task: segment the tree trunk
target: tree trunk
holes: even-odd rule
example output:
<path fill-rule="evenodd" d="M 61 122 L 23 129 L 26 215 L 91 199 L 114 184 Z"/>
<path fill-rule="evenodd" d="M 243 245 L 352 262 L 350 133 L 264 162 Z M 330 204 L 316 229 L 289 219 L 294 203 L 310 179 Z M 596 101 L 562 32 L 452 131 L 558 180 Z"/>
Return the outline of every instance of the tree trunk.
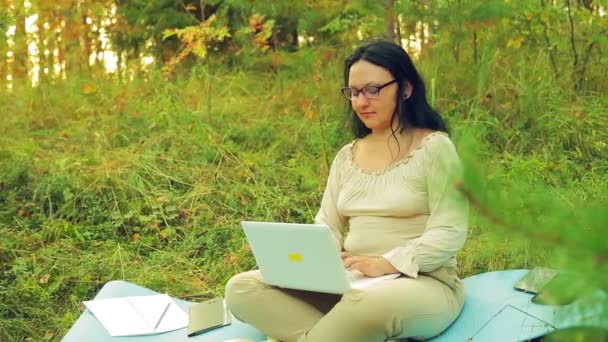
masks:
<path fill-rule="evenodd" d="M 9 73 L 8 70 L 8 59 L 6 55 L 8 51 L 8 47 L 7 40 L 6 31 L 0 29 L 0 85 L 2 88 L 6 88 L 7 77 Z M 9 8 L 7 0 L 0 0 L 0 4 L 1 8 L 5 9 Z"/>
<path fill-rule="evenodd" d="M 49 25 L 47 47 L 49 52 L 46 56 L 46 63 L 49 69 L 49 73 L 48 78 L 51 79 L 56 75 L 56 66 L 59 61 L 55 59 L 55 52 L 58 47 L 57 43 L 58 35 L 57 31 L 61 25 L 61 21 L 57 20 L 57 16 L 54 9 L 51 9 L 49 15 L 48 19 Z"/>
<path fill-rule="evenodd" d="M 455 61 L 458 64 L 460 60 L 460 39 L 461 39 L 457 34 L 457 36 L 453 41 L 453 53 Z M 457 0 L 456 6 L 457 8 L 457 12 L 455 13 L 461 13 L 461 0 Z M 459 27 L 458 30 L 462 30 L 462 27 Z"/>
<path fill-rule="evenodd" d="M 93 52 L 92 44 L 93 46 L 91 31 L 92 25 L 87 24 L 87 19 L 90 15 L 90 11 L 87 9 L 81 9 L 81 23 L 80 40 L 83 46 L 83 53 L 81 56 L 81 65 L 86 72 L 90 73 L 91 70 L 90 65 L 90 58 Z"/>
<path fill-rule="evenodd" d="M 100 75 L 105 72 L 104 66 L 105 67 L 103 58 L 104 54 L 104 50 L 103 43 L 101 39 L 102 29 L 104 17 L 102 15 L 97 17 L 93 18 L 93 25 L 97 26 L 96 32 L 92 32 L 92 44 L 93 42 L 95 56 L 92 67 L 95 73 Z"/>
<path fill-rule="evenodd" d="M 475 31 L 473 31 L 473 42 L 472 40 L 473 46 L 473 60 L 476 65 L 478 61 L 478 41 L 477 32 Z"/>
<path fill-rule="evenodd" d="M 57 29 L 56 34 L 56 40 L 54 40 L 55 46 L 56 44 L 57 56 L 58 74 L 59 78 L 66 78 L 66 49 L 65 40 L 60 40 L 65 30 L 65 22 L 64 18 L 59 14 L 56 18 Z"/>
<path fill-rule="evenodd" d="M 26 29 L 25 23 L 26 15 L 25 11 L 24 0 L 17 0 L 14 2 L 15 10 L 15 25 L 14 46 L 13 50 L 14 56 L 12 76 L 14 84 L 23 82 L 23 84 L 28 77 L 28 71 L 27 67 L 28 57 L 28 49 Z"/>
<path fill-rule="evenodd" d="M 123 83 L 123 50 L 121 49 L 116 49 L 115 51 L 117 58 L 117 66 L 116 71 L 115 71 L 119 81 L 119 83 Z"/>
<path fill-rule="evenodd" d="M 3 36 L 1 39 L 0 37 L 0 85 L 3 89 L 4 88 L 7 80 L 8 72 L 8 58 L 6 57 L 7 49 L 7 45 L 5 40 Z"/>
<path fill-rule="evenodd" d="M 402 40 L 403 40 L 402 36 L 401 27 L 401 23 L 400 16 L 398 15 L 395 16 L 396 34 L 396 41 L 398 45 L 402 46 Z"/>
<path fill-rule="evenodd" d="M 48 48 L 49 35 L 47 30 L 45 29 L 44 25 L 47 21 L 49 16 L 48 15 L 47 9 L 41 6 L 38 11 L 38 18 L 36 22 L 37 31 L 38 65 L 38 82 L 43 83 L 47 81 L 47 75 L 46 71 L 50 71 L 50 67 L 47 62 L 48 62 L 45 55 L 45 52 Z"/>
<path fill-rule="evenodd" d="M 275 48 L 282 48 L 286 49 L 290 51 L 296 51 L 298 48 L 298 20 L 296 17 L 284 16 L 276 16 L 276 32 L 273 36 Z"/>
<path fill-rule="evenodd" d="M 82 19 L 81 11 L 80 7 L 76 1 L 73 1 L 69 7 L 69 12 L 67 16 L 65 16 L 65 26 L 63 32 L 63 41 L 65 48 L 65 65 L 66 77 L 70 77 L 78 74 L 82 71 L 81 67 L 83 51 L 81 43 L 82 31 L 82 27 L 81 23 Z"/>
<path fill-rule="evenodd" d="M 425 28 L 425 24 L 423 20 L 422 20 L 418 23 L 420 23 L 419 35 L 420 43 L 420 51 L 424 50 L 425 49 L 426 39 Z"/>
<path fill-rule="evenodd" d="M 578 3 L 586 9 L 592 12 L 593 12 L 594 7 L 593 0 L 579 0 Z"/>
<path fill-rule="evenodd" d="M 384 38 L 389 41 L 396 42 L 395 23 L 395 0 L 384 0 Z"/>

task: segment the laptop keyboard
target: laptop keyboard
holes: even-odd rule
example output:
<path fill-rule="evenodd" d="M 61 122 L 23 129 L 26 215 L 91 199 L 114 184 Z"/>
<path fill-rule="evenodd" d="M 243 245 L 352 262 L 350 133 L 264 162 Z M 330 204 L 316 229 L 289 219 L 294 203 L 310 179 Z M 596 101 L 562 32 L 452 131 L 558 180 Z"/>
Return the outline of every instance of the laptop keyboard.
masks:
<path fill-rule="evenodd" d="M 357 271 L 348 271 L 346 272 L 348 281 L 351 282 L 358 279 L 363 278 L 364 276 L 361 272 Z"/>

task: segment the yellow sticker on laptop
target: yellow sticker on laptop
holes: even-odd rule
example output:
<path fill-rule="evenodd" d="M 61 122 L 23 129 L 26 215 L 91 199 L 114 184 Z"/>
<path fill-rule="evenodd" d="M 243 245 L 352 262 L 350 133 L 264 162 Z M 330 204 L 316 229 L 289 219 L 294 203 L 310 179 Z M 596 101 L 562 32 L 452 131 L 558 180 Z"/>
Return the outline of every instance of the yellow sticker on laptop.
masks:
<path fill-rule="evenodd" d="M 303 256 L 299 253 L 288 253 L 288 259 L 293 262 L 299 262 L 303 261 Z"/>

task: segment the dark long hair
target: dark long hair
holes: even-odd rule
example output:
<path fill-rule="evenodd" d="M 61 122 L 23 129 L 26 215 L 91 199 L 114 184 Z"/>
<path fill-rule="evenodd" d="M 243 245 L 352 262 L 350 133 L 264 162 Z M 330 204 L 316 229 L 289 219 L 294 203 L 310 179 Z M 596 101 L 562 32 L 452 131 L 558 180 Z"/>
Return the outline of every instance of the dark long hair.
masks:
<path fill-rule="evenodd" d="M 398 116 L 401 132 L 408 127 L 424 128 L 449 133 L 446 123 L 436 111 L 432 109 L 427 100 L 424 82 L 415 67 L 411 59 L 404 49 L 398 45 L 388 41 L 372 41 L 356 49 L 354 53 L 346 59 L 344 73 L 345 86 L 348 87 L 349 74 L 351 66 L 358 61 L 363 60 L 387 69 L 397 81 L 398 86 L 396 110 L 392 117 Z M 371 132 L 354 112 L 352 104 L 349 100 L 347 106 L 352 122 L 352 130 L 356 138 L 363 138 Z M 412 94 L 406 100 L 403 96 L 407 80 L 413 86 Z"/>

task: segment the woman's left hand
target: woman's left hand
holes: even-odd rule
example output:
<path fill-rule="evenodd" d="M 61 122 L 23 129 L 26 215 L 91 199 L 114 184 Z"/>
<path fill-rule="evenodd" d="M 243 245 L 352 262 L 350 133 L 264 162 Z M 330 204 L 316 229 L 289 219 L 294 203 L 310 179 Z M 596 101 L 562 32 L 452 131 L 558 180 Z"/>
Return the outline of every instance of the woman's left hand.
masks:
<path fill-rule="evenodd" d="M 345 268 L 351 270 L 357 270 L 369 277 L 376 277 L 392 273 L 399 273 L 399 271 L 382 256 L 363 256 L 351 255 L 343 251 L 341 254 Z"/>

